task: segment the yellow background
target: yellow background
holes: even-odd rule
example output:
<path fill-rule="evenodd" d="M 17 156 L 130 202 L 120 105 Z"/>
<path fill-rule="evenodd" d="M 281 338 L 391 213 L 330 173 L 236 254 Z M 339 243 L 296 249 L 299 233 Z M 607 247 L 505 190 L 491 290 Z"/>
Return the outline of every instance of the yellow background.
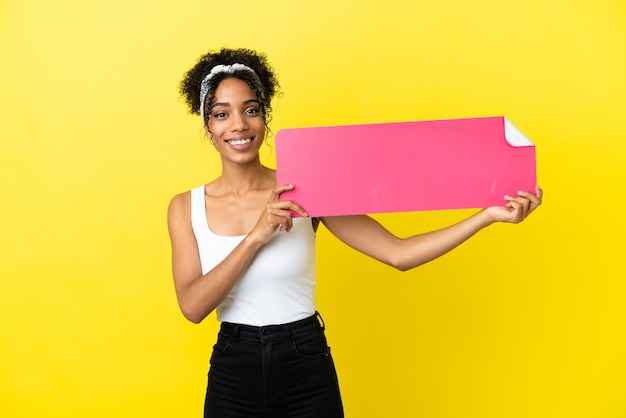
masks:
<path fill-rule="evenodd" d="M 199 327 L 185 321 L 177 308 L 170 272 L 166 211 L 170 196 L 210 180 L 220 172 L 217 156 L 202 136 L 200 118 L 189 116 L 177 96 L 178 81 L 202 52 L 223 46 L 246 46 L 267 52 L 280 77 L 284 96 L 276 101 L 273 128 L 505 115 L 537 144 L 539 183 L 546 189 L 545 205 L 521 226 L 494 225 L 451 254 L 414 271 L 400 273 L 357 254 L 322 231 L 318 234 L 318 297 L 338 369 L 347 417 L 626 417 L 625 199 L 626 167 L 626 4 L 623 0 L 329 1 L 174 1 L 2 0 L 0 7 L 0 176 L 2 197 L 0 223 L 0 417 L 200 417 L 209 355 L 217 327 L 213 316 Z M 469 215 L 473 210 L 377 215 L 393 232 L 403 235 L 441 227 Z M 273 166 L 273 149 L 263 147 L 263 158 Z"/>

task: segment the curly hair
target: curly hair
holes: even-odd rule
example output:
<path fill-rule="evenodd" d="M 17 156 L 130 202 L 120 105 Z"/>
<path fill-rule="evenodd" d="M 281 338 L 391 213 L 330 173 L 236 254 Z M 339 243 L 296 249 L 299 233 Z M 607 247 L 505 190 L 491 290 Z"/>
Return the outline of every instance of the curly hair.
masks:
<path fill-rule="evenodd" d="M 202 121 L 204 125 L 208 124 L 210 110 L 215 99 L 215 90 L 222 80 L 229 77 L 239 78 L 249 84 L 259 100 L 265 124 L 267 125 L 271 119 L 271 101 L 281 88 L 273 69 L 269 63 L 265 54 L 248 49 L 241 48 L 235 49 L 223 48 L 218 51 L 210 51 L 199 58 L 196 63 L 185 75 L 180 84 L 179 90 L 188 107 L 189 113 L 200 115 L 200 106 L 204 106 L 205 120 Z M 205 103 L 200 103 L 200 92 L 202 81 L 206 75 L 210 73 L 211 69 L 217 65 L 231 65 L 236 63 L 243 64 L 253 69 L 261 83 L 262 91 L 258 90 L 257 84 L 252 79 L 251 73 L 244 71 L 237 71 L 230 73 L 219 73 L 210 80 L 209 90 Z"/>

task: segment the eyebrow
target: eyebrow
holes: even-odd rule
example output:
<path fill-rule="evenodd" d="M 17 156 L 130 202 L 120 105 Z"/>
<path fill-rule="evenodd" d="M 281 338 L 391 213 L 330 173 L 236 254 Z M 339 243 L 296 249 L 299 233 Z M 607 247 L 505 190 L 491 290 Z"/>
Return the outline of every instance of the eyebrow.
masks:
<path fill-rule="evenodd" d="M 230 103 L 226 102 L 217 102 L 212 105 L 212 108 L 219 106 L 231 107 L 230 106 L 232 105 Z M 248 100 L 247 100 L 242 103 L 244 106 L 249 104 L 254 103 L 260 104 L 259 100 L 255 99 L 250 99 Z"/>

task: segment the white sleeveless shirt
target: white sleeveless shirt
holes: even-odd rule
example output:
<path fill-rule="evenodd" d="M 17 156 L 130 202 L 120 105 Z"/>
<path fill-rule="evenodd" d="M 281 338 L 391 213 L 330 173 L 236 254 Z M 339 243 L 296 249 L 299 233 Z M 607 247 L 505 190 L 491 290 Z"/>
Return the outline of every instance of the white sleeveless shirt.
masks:
<path fill-rule="evenodd" d="M 307 318 L 314 314 L 316 309 L 314 296 L 315 290 L 315 235 L 311 218 L 293 218 L 293 227 L 289 233 L 276 231 L 269 242 L 261 248 L 229 294 L 216 308 L 218 322 L 230 322 L 258 326 L 281 324 Z M 201 263 L 202 273 L 206 274 L 227 257 L 246 236 L 223 236 L 215 234 L 208 226 L 204 193 L 204 185 L 191 190 L 191 216 L 192 226 L 198 246 Z"/>

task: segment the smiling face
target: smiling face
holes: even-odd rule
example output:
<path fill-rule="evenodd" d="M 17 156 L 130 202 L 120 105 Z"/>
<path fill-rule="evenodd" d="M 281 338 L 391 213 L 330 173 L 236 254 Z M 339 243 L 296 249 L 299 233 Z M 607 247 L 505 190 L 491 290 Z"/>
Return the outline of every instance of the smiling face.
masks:
<path fill-rule="evenodd" d="M 220 82 L 215 92 L 215 98 L 210 111 L 207 127 L 207 135 L 211 138 L 216 149 L 220 152 L 223 162 L 231 161 L 236 163 L 243 164 L 258 160 L 258 151 L 265 137 L 265 122 L 257 96 L 246 82 L 237 78 L 229 77 Z"/>

